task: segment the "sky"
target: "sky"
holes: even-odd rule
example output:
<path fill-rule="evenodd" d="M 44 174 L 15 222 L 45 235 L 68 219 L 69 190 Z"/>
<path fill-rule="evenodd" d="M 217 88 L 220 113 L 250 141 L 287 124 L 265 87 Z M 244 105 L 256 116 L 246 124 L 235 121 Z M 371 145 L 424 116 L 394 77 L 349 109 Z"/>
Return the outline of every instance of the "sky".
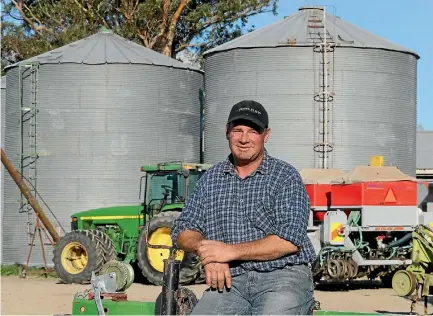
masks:
<path fill-rule="evenodd" d="M 418 62 L 417 95 L 417 122 L 426 130 L 433 130 L 433 28 L 431 23 L 433 19 L 433 0 L 329 0 L 325 1 L 317 0 L 278 0 L 278 15 L 274 16 L 272 12 L 258 15 L 250 18 L 248 26 L 254 25 L 257 29 L 277 21 L 286 16 L 296 13 L 301 6 L 314 5 L 327 6 L 326 11 L 352 24 L 416 52 L 421 56 Z"/>

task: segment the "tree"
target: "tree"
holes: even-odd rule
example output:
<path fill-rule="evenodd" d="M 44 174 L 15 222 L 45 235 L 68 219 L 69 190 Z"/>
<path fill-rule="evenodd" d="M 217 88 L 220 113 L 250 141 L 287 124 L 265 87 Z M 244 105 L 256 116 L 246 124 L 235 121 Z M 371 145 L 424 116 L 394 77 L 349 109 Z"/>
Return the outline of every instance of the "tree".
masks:
<path fill-rule="evenodd" d="M 228 41 L 243 34 L 249 17 L 266 12 L 277 13 L 277 0 L 2 0 L 2 63 L 6 64 L 22 60 L 67 44 L 95 33 L 102 26 L 127 39 L 131 40 L 168 56 L 175 57 L 177 53 L 186 50 L 193 52 L 199 56 L 206 50 Z"/>

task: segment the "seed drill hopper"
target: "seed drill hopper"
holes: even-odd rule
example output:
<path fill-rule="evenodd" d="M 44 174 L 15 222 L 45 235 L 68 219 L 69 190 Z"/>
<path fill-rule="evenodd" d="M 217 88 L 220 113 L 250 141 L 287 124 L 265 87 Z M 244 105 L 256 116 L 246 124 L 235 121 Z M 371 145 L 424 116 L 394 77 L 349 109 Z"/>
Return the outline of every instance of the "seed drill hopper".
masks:
<path fill-rule="evenodd" d="M 428 184 L 420 181 L 405 174 L 396 167 L 388 166 L 358 166 L 348 173 L 338 170 L 329 170 L 306 169 L 301 172 L 311 203 L 309 235 L 316 249 L 317 259 L 313 268 L 316 281 L 323 279 L 328 280 L 350 280 L 363 277 L 374 279 L 379 276 L 385 284 L 390 285 L 394 272 L 411 264 L 411 235 L 415 227 L 420 224 L 433 225 L 433 212 L 422 212 L 420 208 L 428 193 Z"/>

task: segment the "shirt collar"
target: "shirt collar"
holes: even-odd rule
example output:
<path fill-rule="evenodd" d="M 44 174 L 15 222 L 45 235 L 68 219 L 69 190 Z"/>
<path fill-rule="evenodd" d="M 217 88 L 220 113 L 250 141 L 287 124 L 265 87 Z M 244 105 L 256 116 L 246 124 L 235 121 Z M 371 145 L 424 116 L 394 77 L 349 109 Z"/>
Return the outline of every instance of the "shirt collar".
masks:
<path fill-rule="evenodd" d="M 257 172 L 263 174 L 267 172 L 269 164 L 269 155 L 266 149 L 264 151 L 264 156 L 261 163 L 260 164 L 256 170 L 250 174 L 250 176 L 254 176 Z M 230 154 L 226 159 L 224 162 L 223 171 L 225 173 L 229 173 L 233 175 L 237 174 L 236 173 L 234 167 L 232 154 Z"/>

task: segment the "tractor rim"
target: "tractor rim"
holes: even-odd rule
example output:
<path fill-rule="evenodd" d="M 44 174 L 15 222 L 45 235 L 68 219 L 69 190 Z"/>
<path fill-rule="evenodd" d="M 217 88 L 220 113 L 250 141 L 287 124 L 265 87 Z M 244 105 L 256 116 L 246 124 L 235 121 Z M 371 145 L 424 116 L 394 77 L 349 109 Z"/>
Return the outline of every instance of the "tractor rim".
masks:
<path fill-rule="evenodd" d="M 392 287 L 397 294 L 397 295 L 402 296 L 407 296 L 411 294 L 415 291 L 416 287 L 416 283 L 417 283 L 415 275 L 411 272 L 406 270 L 400 270 L 395 273 L 392 280 Z"/>
<path fill-rule="evenodd" d="M 147 247 L 147 257 L 149 262 L 153 269 L 157 271 L 162 273 L 164 268 L 164 259 L 168 259 L 169 255 L 169 249 L 163 249 L 153 248 Z M 157 229 L 152 233 L 148 239 L 148 243 L 151 245 L 157 245 L 172 246 L 172 242 L 170 234 L 171 230 L 169 227 L 162 227 Z M 176 256 L 176 260 L 182 261 L 184 256 L 184 251 L 178 251 Z"/>
<path fill-rule="evenodd" d="M 75 242 L 71 242 L 65 246 L 62 252 L 61 257 L 62 266 L 68 273 L 73 274 L 77 274 L 82 272 L 87 266 L 88 260 L 88 256 L 87 252 L 85 248 L 81 243 Z"/>

